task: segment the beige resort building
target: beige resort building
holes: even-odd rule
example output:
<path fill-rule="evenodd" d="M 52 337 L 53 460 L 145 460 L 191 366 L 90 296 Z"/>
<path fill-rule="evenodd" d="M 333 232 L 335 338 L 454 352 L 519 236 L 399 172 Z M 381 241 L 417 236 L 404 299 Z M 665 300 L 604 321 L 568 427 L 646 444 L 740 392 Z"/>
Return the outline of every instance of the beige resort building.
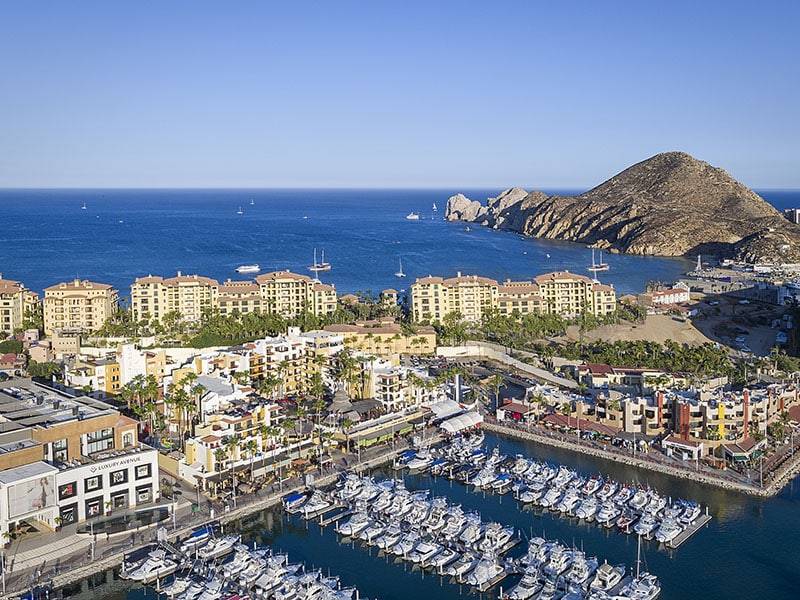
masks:
<path fill-rule="evenodd" d="M 0 272 L 0 334 L 11 334 L 15 331 L 22 328 L 26 313 L 29 309 L 35 308 L 38 303 L 38 295 L 25 287 L 21 282 L 5 279 Z"/>
<path fill-rule="evenodd" d="M 57 331 L 64 330 L 84 332 L 91 332 L 100 328 L 114 313 L 118 307 L 118 292 L 109 284 L 99 283 L 86 280 L 75 279 L 69 282 L 63 282 L 46 288 L 44 294 L 44 329 L 46 335 L 51 335 Z"/>
<path fill-rule="evenodd" d="M 496 311 L 508 316 L 515 314 L 559 314 L 567 316 L 577 315 L 585 310 L 597 316 L 613 313 L 616 309 L 616 294 L 613 287 L 601 284 L 585 276 L 564 271 L 539 275 L 528 281 L 506 281 L 501 284 L 493 279 L 476 275 L 458 275 L 452 278 L 446 278 L 430 276 L 418 279 L 411 287 L 412 315 L 415 322 L 440 322 L 448 313 L 458 313 L 466 321 L 479 322 L 488 311 Z"/>

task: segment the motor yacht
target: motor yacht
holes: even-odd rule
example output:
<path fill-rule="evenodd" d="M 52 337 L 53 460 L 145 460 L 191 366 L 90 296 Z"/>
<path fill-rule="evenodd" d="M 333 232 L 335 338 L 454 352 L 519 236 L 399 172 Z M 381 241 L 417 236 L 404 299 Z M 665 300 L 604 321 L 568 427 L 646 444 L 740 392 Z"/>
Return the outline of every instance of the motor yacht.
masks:
<path fill-rule="evenodd" d="M 487 585 L 501 575 L 505 573 L 505 570 L 494 557 L 483 557 L 470 573 L 466 577 L 462 577 L 463 581 L 468 584 L 485 590 Z"/>
<path fill-rule="evenodd" d="M 337 524 L 335 530 L 341 535 L 349 537 L 356 536 L 372 524 L 373 522 L 367 512 L 363 511 L 359 511 L 352 515 L 349 520 L 343 523 Z"/>
<path fill-rule="evenodd" d="M 506 596 L 509 600 L 527 600 L 540 592 L 543 586 L 539 580 L 539 574 L 538 570 L 534 568 L 526 570 L 521 580 L 513 587 L 509 590 Z"/>
<path fill-rule="evenodd" d="M 598 523 L 604 525 L 611 525 L 618 518 L 622 511 L 617 506 L 612 503 L 604 503 L 597 512 L 595 518 Z"/>
<path fill-rule="evenodd" d="M 560 545 L 553 549 L 549 555 L 548 559 L 543 568 L 545 574 L 551 577 L 557 577 L 566 571 L 571 565 L 573 561 L 573 553 Z"/>
<path fill-rule="evenodd" d="M 576 586 L 583 587 L 587 586 L 590 580 L 594 575 L 598 568 L 598 561 L 596 557 L 586 557 L 585 553 L 580 551 L 574 551 L 572 565 L 566 574 L 566 579 L 568 583 Z"/>
<path fill-rule="evenodd" d="M 636 534 L 642 536 L 648 536 L 654 532 L 659 526 L 659 521 L 652 513 L 645 513 L 636 524 L 633 529 Z"/>
<path fill-rule="evenodd" d="M 323 492 L 317 490 L 305 504 L 301 507 L 300 512 L 305 519 L 312 518 L 325 509 L 330 508 L 333 504 Z"/>
<path fill-rule="evenodd" d="M 620 565 L 612 566 L 606 562 L 599 566 L 595 575 L 590 585 L 590 590 L 609 591 L 618 585 L 621 581 L 625 573 L 625 569 L 624 565 Z"/>
<path fill-rule="evenodd" d="M 654 600 L 660 594 L 661 588 L 660 584 L 656 576 L 646 572 L 642 572 L 639 576 L 633 578 L 629 583 L 624 586 L 620 592 L 621 596 L 635 600 Z"/>
<path fill-rule="evenodd" d="M 683 530 L 684 528 L 676 519 L 665 519 L 658 528 L 655 533 L 655 539 L 661 543 L 668 543 L 675 539 Z"/>
<path fill-rule="evenodd" d="M 594 518 L 599 508 L 598 498 L 590 496 L 582 501 L 575 511 L 575 516 L 581 519 L 589 520 Z"/>

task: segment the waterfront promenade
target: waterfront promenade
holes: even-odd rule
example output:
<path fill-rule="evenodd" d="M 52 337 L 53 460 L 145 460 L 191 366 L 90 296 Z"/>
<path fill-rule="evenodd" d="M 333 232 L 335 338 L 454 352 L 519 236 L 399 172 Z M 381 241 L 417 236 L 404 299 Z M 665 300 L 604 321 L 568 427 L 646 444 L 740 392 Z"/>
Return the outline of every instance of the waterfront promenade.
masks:
<path fill-rule="evenodd" d="M 59 532 L 13 543 L 5 549 L 5 592 L 0 595 L 0 600 L 17 596 L 37 586 L 45 586 L 57 589 L 120 565 L 125 556 L 157 540 L 159 525 L 111 535 L 95 535 L 94 550 L 89 536 L 63 530 Z M 225 525 L 278 504 L 285 495 L 306 488 L 306 482 L 300 478 L 293 478 L 251 494 L 238 497 L 235 508 L 214 503 L 204 497 L 197 510 L 192 511 L 192 504 L 186 501 L 175 503 L 175 516 L 161 523 L 167 534 L 167 541 L 175 541 L 184 538 L 197 528 L 207 524 L 218 524 L 224 529 Z M 384 445 L 363 451 L 360 461 L 352 456 L 338 458 L 333 466 L 322 473 L 315 472 L 314 486 L 325 486 L 333 483 L 343 471 L 363 472 L 389 462 L 399 453 L 408 448 L 406 440 L 400 439 L 393 445 Z"/>
<path fill-rule="evenodd" d="M 647 453 L 634 453 L 610 445 L 581 439 L 574 435 L 561 434 L 542 427 L 502 423 L 487 415 L 482 428 L 499 434 L 519 438 L 608 460 L 734 491 L 760 497 L 770 497 L 775 495 L 796 475 L 800 472 L 800 439 L 795 442 L 794 453 L 787 445 L 769 459 L 769 469 L 764 471 L 763 488 L 759 484 L 759 472 L 755 472 L 755 481 L 750 481 L 739 474 L 712 468 L 706 465 L 670 458 L 656 451 Z"/>

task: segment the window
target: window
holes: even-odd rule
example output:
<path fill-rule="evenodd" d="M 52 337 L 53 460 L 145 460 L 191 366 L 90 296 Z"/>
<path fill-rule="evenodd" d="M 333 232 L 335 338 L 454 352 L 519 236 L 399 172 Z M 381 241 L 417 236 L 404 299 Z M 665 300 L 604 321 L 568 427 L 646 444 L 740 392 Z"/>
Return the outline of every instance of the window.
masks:
<path fill-rule="evenodd" d="M 69 482 L 71 483 L 64 484 L 58 487 L 58 492 L 59 500 L 62 500 L 73 497 L 77 495 L 77 482 Z"/>
<path fill-rule="evenodd" d="M 117 509 L 122 508 L 128 508 L 128 492 L 115 493 L 117 494 L 112 495 L 111 500 L 113 508 Z"/>
<path fill-rule="evenodd" d="M 86 453 L 89 455 L 111 449 L 114 447 L 114 437 L 113 428 L 107 428 L 87 434 L 87 448 Z"/>
<path fill-rule="evenodd" d="M 67 439 L 59 439 L 61 440 L 56 440 L 52 443 L 53 457 L 54 461 L 62 462 L 66 462 L 68 460 Z"/>
<path fill-rule="evenodd" d="M 96 476 L 87 478 L 84 481 L 84 488 L 85 492 L 89 492 L 97 490 L 102 487 L 102 478 L 101 474 Z"/>
<path fill-rule="evenodd" d="M 139 465 L 135 467 L 135 476 L 137 480 L 140 479 L 146 478 L 151 476 L 151 464 L 148 464 L 143 465 Z"/>
<path fill-rule="evenodd" d="M 85 504 L 85 508 L 86 518 L 97 516 L 101 514 L 103 506 L 103 500 L 102 496 L 86 500 Z"/>
<path fill-rule="evenodd" d="M 122 438 L 123 446 L 126 447 L 130 447 L 134 445 L 134 440 L 133 433 L 129 432 L 127 432 L 123 434 Z"/>
<path fill-rule="evenodd" d="M 72 504 L 68 505 L 61 508 L 59 515 L 61 519 L 61 526 L 66 525 L 77 521 L 78 514 L 77 507 L 77 502 Z"/>
<path fill-rule="evenodd" d="M 136 500 L 137 504 L 147 503 L 152 501 L 152 486 L 146 485 L 148 486 L 141 486 L 136 488 Z"/>
<path fill-rule="evenodd" d="M 110 485 L 113 486 L 122 484 L 127 483 L 128 479 L 128 470 L 126 469 L 115 471 L 110 473 Z"/>

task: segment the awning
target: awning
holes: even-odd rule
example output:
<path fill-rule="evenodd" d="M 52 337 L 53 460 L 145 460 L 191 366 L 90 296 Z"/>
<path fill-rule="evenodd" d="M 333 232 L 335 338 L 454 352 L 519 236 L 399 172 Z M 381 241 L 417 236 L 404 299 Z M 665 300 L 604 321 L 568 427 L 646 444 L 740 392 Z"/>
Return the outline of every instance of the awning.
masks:
<path fill-rule="evenodd" d="M 483 422 L 483 418 L 479 413 L 472 411 L 446 420 L 440 425 L 440 429 L 447 433 L 453 434 L 462 431 L 473 428 Z"/>

